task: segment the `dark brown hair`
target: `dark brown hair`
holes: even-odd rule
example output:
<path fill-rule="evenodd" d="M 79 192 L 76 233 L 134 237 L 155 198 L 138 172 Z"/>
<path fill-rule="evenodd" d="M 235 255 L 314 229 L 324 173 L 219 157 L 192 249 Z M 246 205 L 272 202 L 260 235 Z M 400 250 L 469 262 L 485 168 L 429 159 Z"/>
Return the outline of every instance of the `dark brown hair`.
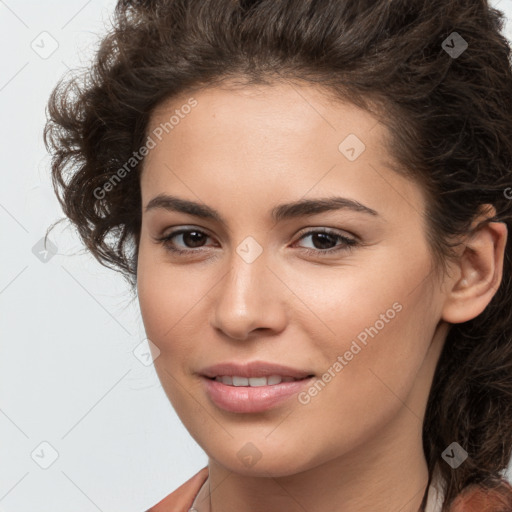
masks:
<path fill-rule="evenodd" d="M 57 85 L 49 100 L 45 141 L 52 154 L 52 175 L 54 187 L 65 215 L 72 221 L 86 246 L 102 264 L 119 271 L 135 287 L 141 215 L 140 173 L 144 160 L 137 161 L 106 193 L 97 194 L 146 142 L 149 115 L 159 103 L 175 95 L 232 81 L 243 86 L 277 81 L 301 81 L 316 85 L 337 99 L 350 102 L 373 113 L 389 130 L 387 145 L 398 172 L 420 184 L 428 198 L 426 234 L 437 271 L 453 257 L 453 237 L 466 234 L 482 205 L 494 205 L 497 215 L 486 220 L 506 223 L 510 235 L 512 223 L 512 78 L 509 43 L 502 33 L 505 15 L 482 0 L 197 0 L 118 1 L 110 33 L 103 39 L 92 66 Z M 431 478 L 437 463 L 446 484 L 443 512 L 460 492 L 479 485 L 501 489 L 512 449 L 512 236 L 508 236 L 502 282 L 487 308 L 473 320 L 451 326 L 434 377 L 423 427 L 423 446 Z M 455 470 L 441 458 L 441 454 L 454 440 L 470 454 L 466 461 Z M 507 486 L 503 507 L 492 510 L 512 510 L 512 493 Z"/>

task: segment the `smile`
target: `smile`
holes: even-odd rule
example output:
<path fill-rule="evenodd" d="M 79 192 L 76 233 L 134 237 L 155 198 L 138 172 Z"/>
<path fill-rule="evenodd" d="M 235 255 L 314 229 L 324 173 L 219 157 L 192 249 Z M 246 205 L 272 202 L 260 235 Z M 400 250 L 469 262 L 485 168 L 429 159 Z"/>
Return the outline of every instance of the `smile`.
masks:
<path fill-rule="evenodd" d="M 298 379 L 291 377 L 277 375 L 273 375 L 268 377 L 250 377 L 250 378 L 239 376 L 219 376 L 215 377 L 215 380 L 229 386 L 248 386 L 253 387 L 270 386 L 279 384 L 282 382 L 290 382 L 304 379 Z"/>

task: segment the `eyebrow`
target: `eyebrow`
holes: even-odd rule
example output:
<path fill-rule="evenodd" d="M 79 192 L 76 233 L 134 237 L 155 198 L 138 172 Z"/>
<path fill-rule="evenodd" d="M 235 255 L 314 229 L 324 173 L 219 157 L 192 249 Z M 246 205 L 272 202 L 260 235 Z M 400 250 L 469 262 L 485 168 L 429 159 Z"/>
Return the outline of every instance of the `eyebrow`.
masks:
<path fill-rule="evenodd" d="M 345 209 L 374 216 L 379 216 L 378 212 L 373 209 L 366 206 L 355 200 L 342 197 L 326 197 L 328 198 L 309 199 L 305 199 L 276 206 L 271 211 L 271 218 L 276 222 L 288 219 L 314 215 L 325 212 Z M 164 194 L 160 194 L 148 202 L 145 208 L 146 213 L 151 210 L 160 209 L 179 212 L 206 219 L 214 220 L 222 224 L 227 225 L 226 221 L 217 211 L 206 205 L 174 196 Z"/>

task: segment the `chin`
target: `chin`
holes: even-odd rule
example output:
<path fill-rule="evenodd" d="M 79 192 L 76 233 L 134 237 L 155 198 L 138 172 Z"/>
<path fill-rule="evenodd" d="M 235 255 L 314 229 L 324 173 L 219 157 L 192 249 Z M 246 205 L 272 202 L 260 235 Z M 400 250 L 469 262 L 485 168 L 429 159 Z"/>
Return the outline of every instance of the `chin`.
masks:
<path fill-rule="evenodd" d="M 297 453 L 300 452 L 299 447 L 290 443 L 286 444 L 281 444 L 280 448 L 275 448 L 263 447 L 260 449 L 253 443 L 249 441 L 241 443 L 241 448 L 234 453 L 231 448 L 237 442 L 235 441 L 224 449 L 219 449 L 218 445 L 214 450 L 206 450 L 210 459 L 212 459 L 215 463 L 232 472 L 242 475 L 256 477 L 284 477 L 293 475 L 313 468 L 320 463 L 312 460 L 298 458 Z M 309 450 L 307 455 L 310 455 Z"/>

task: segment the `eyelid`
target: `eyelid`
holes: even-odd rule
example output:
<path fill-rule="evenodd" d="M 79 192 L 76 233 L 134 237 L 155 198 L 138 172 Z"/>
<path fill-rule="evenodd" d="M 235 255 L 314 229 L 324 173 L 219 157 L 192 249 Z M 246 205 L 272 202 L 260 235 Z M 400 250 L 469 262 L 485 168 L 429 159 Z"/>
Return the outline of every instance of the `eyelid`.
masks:
<path fill-rule="evenodd" d="M 346 238 L 352 238 L 358 241 L 362 240 L 355 234 L 349 231 L 339 228 L 333 228 L 333 227 L 318 225 L 320 226 L 308 226 L 300 230 L 295 236 L 299 238 L 303 237 L 303 236 L 312 232 L 326 232 L 329 234 L 342 236 Z M 214 236 L 210 234 L 208 228 L 200 227 L 193 225 L 178 225 L 171 228 L 167 228 L 162 233 L 162 235 L 157 236 L 156 239 L 161 239 L 173 235 L 188 231 L 198 231 L 214 239 Z M 171 230 L 165 234 L 164 234 L 167 229 Z"/>
<path fill-rule="evenodd" d="M 332 235 L 341 236 L 345 238 L 350 238 L 360 242 L 360 238 L 358 236 L 351 232 L 343 229 L 319 225 L 321 226 L 309 226 L 298 232 L 297 236 L 300 238 L 303 236 L 312 232 L 325 232 Z"/>

